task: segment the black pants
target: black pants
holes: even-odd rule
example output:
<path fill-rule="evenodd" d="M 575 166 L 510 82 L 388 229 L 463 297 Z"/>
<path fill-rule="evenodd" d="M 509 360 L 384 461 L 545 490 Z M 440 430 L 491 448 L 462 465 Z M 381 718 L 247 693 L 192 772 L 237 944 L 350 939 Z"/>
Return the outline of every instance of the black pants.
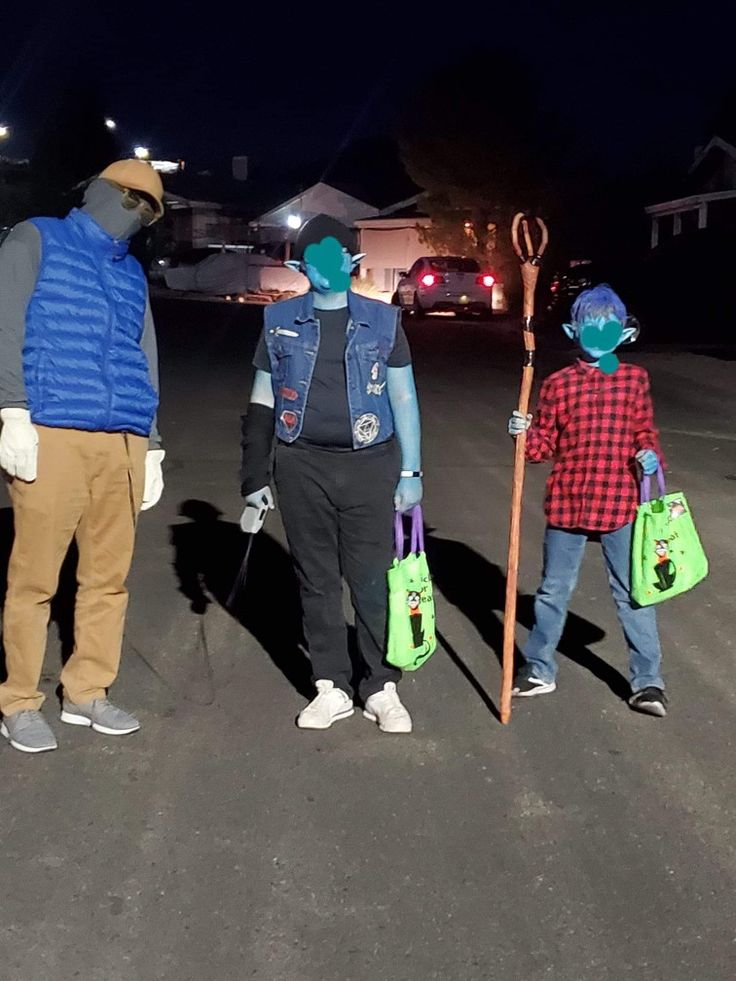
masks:
<path fill-rule="evenodd" d="M 315 680 L 328 679 L 352 696 L 352 667 L 347 645 L 346 625 L 342 605 L 342 577 L 348 583 L 355 615 L 358 649 L 365 668 L 359 692 L 364 701 L 389 681 L 398 681 L 401 673 L 384 662 L 387 613 L 387 572 L 393 557 L 393 497 L 400 470 L 399 448 L 395 440 L 353 452 L 331 452 L 299 443 L 277 445 L 275 479 L 281 512 L 300 587 L 305 632 Z"/>

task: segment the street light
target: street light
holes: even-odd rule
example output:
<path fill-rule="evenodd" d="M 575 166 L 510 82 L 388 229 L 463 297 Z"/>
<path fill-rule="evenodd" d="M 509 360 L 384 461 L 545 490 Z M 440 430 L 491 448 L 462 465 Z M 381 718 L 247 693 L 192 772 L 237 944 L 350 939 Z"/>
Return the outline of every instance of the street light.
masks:
<path fill-rule="evenodd" d="M 294 230 L 298 230 L 302 224 L 302 220 L 300 216 L 291 214 L 287 218 L 287 224 L 290 229 Z"/>
<path fill-rule="evenodd" d="M 150 156 L 150 149 L 144 146 L 138 145 L 134 147 L 134 153 L 135 157 L 139 160 L 148 160 Z"/>
<path fill-rule="evenodd" d="M 108 130 L 112 132 L 117 129 L 117 123 L 113 119 L 109 117 L 105 119 L 105 125 Z"/>
<path fill-rule="evenodd" d="M 11 130 L 9 126 L 5 124 L 0 124 L 0 140 L 4 140 L 9 138 L 11 134 Z"/>

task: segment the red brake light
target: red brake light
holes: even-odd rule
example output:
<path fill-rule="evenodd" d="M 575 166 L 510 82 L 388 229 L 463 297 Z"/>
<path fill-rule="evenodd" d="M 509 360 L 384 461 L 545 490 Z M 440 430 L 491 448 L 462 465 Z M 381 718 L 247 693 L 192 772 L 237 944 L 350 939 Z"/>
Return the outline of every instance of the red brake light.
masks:
<path fill-rule="evenodd" d="M 434 286 L 438 278 L 432 274 L 426 274 L 421 277 L 421 282 L 423 286 L 429 287 Z"/>
<path fill-rule="evenodd" d="M 492 288 L 495 282 L 495 277 L 490 274 L 484 274 L 476 277 L 476 283 L 487 288 Z"/>

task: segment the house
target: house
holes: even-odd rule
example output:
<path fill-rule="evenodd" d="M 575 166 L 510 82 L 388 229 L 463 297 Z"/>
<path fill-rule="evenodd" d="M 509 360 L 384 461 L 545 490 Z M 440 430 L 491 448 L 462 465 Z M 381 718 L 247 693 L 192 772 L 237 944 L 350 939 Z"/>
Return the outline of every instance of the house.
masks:
<path fill-rule="evenodd" d="M 360 141 L 344 149 L 338 157 L 327 165 L 321 161 L 281 176 L 256 172 L 238 180 L 210 174 L 178 174 L 166 184 L 167 219 L 171 238 L 180 247 L 245 244 L 278 258 L 287 258 L 300 227 L 313 216 L 324 212 L 359 231 L 359 251 L 367 253 L 356 288 L 390 301 L 400 274 L 428 249 L 420 240 L 419 227 L 431 223 L 419 206 L 423 192 L 407 175 L 394 144 L 382 138 Z M 237 170 L 233 162 L 233 178 Z"/>
<path fill-rule="evenodd" d="M 391 140 L 381 137 L 361 140 L 342 149 L 336 158 L 300 168 L 298 172 L 285 176 L 278 188 L 271 181 L 259 196 L 256 181 L 252 189 L 254 205 L 260 201 L 250 223 L 259 243 L 292 243 L 304 221 L 319 213 L 328 214 L 351 227 L 360 228 L 361 220 L 381 218 L 415 201 L 421 190 L 407 175 L 395 145 Z"/>
<path fill-rule="evenodd" d="M 281 201 L 274 207 L 251 220 L 250 227 L 259 243 L 292 241 L 303 223 L 313 216 L 321 213 L 330 215 L 350 227 L 354 226 L 358 218 L 367 215 L 379 215 L 379 210 L 366 202 L 345 191 L 331 185 L 325 181 L 320 181 Z"/>
<path fill-rule="evenodd" d="M 178 249 L 197 249 L 206 248 L 212 245 L 246 243 L 250 233 L 247 220 L 230 209 L 221 202 L 215 201 L 193 199 L 170 193 L 165 193 L 165 220 L 170 238 Z"/>
<path fill-rule="evenodd" d="M 421 194 L 384 209 L 378 215 L 362 217 L 354 223 L 359 231 L 359 251 L 367 254 L 361 268 L 361 278 L 373 287 L 377 296 L 390 300 L 394 293 L 401 273 L 407 271 L 420 256 L 427 254 L 428 246 L 421 241 L 419 228 L 429 226 L 431 222 L 428 216 L 422 213 L 420 206 Z"/>
<path fill-rule="evenodd" d="M 736 312 L 736 283 L 733 276 L 732 253 L 733 230 L 736 225 L 736 129 L 733 125 L 736 112 L 730 112 L 730 119 L 724 118 L 709 143 L 697 150 L 688 172 L 673 188 L 667 199 L 648 206 L 645 210 L 650 223 L 650 247 L 632 280 L 632 294 L 638 315 L 650 336 L 658 339 L 711 341 L 719 343 L 730 339 Z"/>
<path fill-rule="evenodd" d="M 241 204 L 241 200 L 247 187 L 244 166 L 245 158 L 237 157 L 232 160 L 232 171 L 227 173 L 204 171 L 179 170 L 164 178 L 166 211 L 164 217 L 165 237 L 172 245 L 175 252 L 224 244 L 244 244 L 248 242 L 250 233 L 246 214 Z"/>
<path fill-rule="evenodd" d="M 645 210 L 650 220 L 650 248 L 654 249 L 674 237 L 699 230 L 723 228 L 733 228 L 736 223 L 736 146 L 719 136 L 714 136 L 706 146 L 698 149 L 683 186 L 684 194 L 673 199 L 648 206 Z"/>
<path fill-rule="evenodd" d="M 418 227 L 430 224 L 430 219 L 419 210 L 420 193 L 381 208 L 331 185 L 323 180 L 282 202 L 249 223 L 259 243 L 273 246 L 280 242 L 291 243 L 302 224 L 310 218 L 321 213 L 330 215 L 358 231 L 359 239 L 358 250 L 367 254 L 360 268 L 360 281 L 355 288 L 390 302 L 395 290 L 400 273 L 406 271 L 419 256 L 426 254 L 427 246 L 421 243 Z M 374 193 L 366 191 L 363 197 L 377 199 Z"/>

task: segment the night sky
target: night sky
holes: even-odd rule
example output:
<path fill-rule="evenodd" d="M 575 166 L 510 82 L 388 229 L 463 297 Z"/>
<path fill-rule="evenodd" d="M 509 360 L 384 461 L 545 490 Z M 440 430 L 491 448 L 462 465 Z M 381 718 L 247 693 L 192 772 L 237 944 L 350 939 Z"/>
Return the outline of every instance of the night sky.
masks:
<path fill-rule="evenodd" d="M 196 167 L 220 164 L 233 154 L 247 154 L 264 168 L 279 168 L 337 154 L 347 140 L 388 130 L 407 93 L 435 66 L 477 41 L 518 53 L 520 64 L 533 63 L 544 79 L 538 98 L 570 124 L 581 139 L 594 146 L 611 174 L 626 174 L 667 163 L 686 167 L 696 143 L 705 140 L 733 75 L 733 46 L 725 3 L 648 3 L 643 13 L 638 3 L 465 3 L 423 7 L 416 3 L 330 5 L 262 3 L 131 3 L 43 2 L 16 5 L 12 24 L 4 15 L 0 63 L 0 121 L 13 125 L 13 140 L 2 151 L 17 158 L 32 151 L 33 133 L 53 92 L 80 71 L 91 71 L 126 144 L 145 143 L 157 157 L 182 157 Z"/>

